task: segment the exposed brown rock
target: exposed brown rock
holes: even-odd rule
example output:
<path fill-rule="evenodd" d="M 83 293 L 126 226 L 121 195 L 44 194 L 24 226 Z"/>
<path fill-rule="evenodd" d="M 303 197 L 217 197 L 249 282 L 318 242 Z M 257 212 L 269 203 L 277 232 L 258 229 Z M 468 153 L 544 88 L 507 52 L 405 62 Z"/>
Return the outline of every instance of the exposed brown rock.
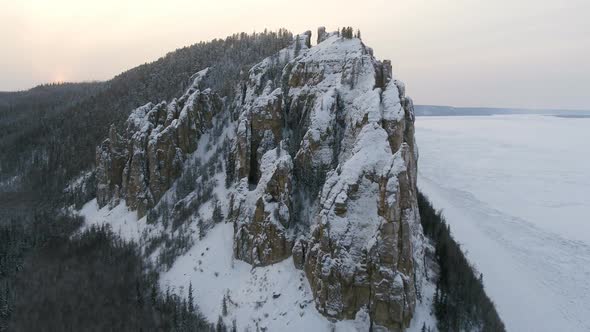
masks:
<path fill-rule="evenodd" d="M 200 135 L 210 127 L 213 116 L 223 108 L 223 103 L 220 97 L 209 90 L 201 91 L 194 88 L 182 97 L 168 104 L 164 102 L 157 105 L 148 104 L 133 111 L 126 124 L 126 129 L 124 135 L 119 135 L 113 127 L 110 131 L 109 136 L 97 150 L 97 200 L 100 207 L 109 203 L 116 205 L 119 198 L 124 198 L 129 208 L 137 210 L 139 216 L 144 216 L 148 209 L 155 205 L 180 175 L 185 156 L 195 150 Z"/>
<path fill-rule="evenodd" d="M 304 267 L 305 260 L 306 254 L 308 248 L 308 244 L 306 240 L 304 238 L 300 238 L 295 241 L 295 242 L 292 249 L 293 261 L 296 268 L 302 270 Z"/>
<path fill-rule="evenodd" d="M 403 330 L 412 319 L 416 298 L 412 236 L 412 228 L 418 221 L 415 187 L 416 157 L 413 133 L 413 111 L 402 84 L 392 80 L 391 62 L 374 60 L 368 48 L 359 43 L 355 51 L 349 47 L 357 41 L 336 40 L 319 28 L 317 41 L 334 45 L 334 51 L 325 45 L 313 56 L 302 53 L 296 60 L 285 65 L 282 80 L 287 85 L 275 90 L 272 83 L 259 80 L 269 68 L 260 66 L 251 71 L 242 105 L 235 150 L 239 178 L 248 178 L 250 185 L 247 189 L 241 185 L 230 210 L 235 223 L 235 256 L 255 265 L 272 264 L 292 254 L 295 267 L 304 269 L 314 294 L 316 306 L 322 314 L 335 319 L 354 319 L 358 311 L 365 308 L 375 324 L 393 330 Z M 283 198 L 293 196 L 291 177 L 297 179 L 298 191 L 311 200 L 317 199 L 318 210 L 313 216 L 311 234 L 304 234 L 293 243 L 290 239 L 292 221 L 272 217 L 277 205 L 283 204 L 290 216 L 305 205 L 295 205 Z M 293 168 L 268 168 L 268 152 L 282 141 L 290 146 Z M 355 155 L 360 148 L 357 141 L 368 135 L 377 135 L 382 145 L 371 153 L 382 154 L 376 165 Z M 334 56 L 328 52 L 344 50 L 344 56 Z M 347 160 L 360 158 L 347 167 Z M 317 121 L 316 112 L 326 112 Z M 354 99 L 363 96 L 360 104 Z"/>
<path fill-rule="evenodd" d="M 319 27 L 318 30 L 317 42 L 318 44 L 324 41 L 328 35 L 326 31 L 326 28 L 322 26 L 323 27 Z"/>
<path fill-rule="evenodd" d="M 111 126 L 109 133 L 109 138 L 104 141 L 97 149 L 96 153 L 97 167 L 96 179 L 97 183 L 97 201 L 100 206 L 104 206 L 112 201 L 118 202 L 120 191 L 122 184 L 122 178 L 123 170 L 127 161 L 127 152 L 124 145 L 121 141 L 122 140 L 117 133 L 115 127 Z"/>
<path fill-rule="evenodd" d="M 261 180 L 252 196 L 257 198 L 253 212 L 247 203 L 247 197 L 242 196 L 242 201 L 234 202 L 233 214 L 236 219 L 234 225 L 235 230 L 234 245 L 234 253 L 236 258 L 241 259 L 256 266 L 262 266 L 272 264 L 280 261 L 291 255 L 292 240 L 287 236 L 286 229 L 289 225 L 291 216 L 291 195 L 292 185 L 291 181 L 292 165 L 290 156 L 283 152 L 281 156 L 276 156 L 274 151 L 269 151 L 264 157 L 262 161 L 266 166 L 264 170 L 268 172 Z"/>

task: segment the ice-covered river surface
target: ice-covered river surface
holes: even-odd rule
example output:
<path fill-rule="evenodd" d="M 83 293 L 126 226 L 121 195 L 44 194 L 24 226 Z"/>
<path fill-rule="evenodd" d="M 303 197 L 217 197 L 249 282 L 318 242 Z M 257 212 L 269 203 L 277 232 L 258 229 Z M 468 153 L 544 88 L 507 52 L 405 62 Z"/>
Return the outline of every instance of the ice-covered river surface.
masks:
<path fill-rule="evenodd" d="M 509 331 L 590 331 L 590 118 L 562 118 L 547 116 L 516 116 L 447 117 L 417 117 L 416 122 L 416 134 L 420 153 L 419 166 L 419 187 L 444 214 L 456 239 L 460 242 L 469 259 L 483 275 L 486 291 L 495 303 L 500 315 Z"/>

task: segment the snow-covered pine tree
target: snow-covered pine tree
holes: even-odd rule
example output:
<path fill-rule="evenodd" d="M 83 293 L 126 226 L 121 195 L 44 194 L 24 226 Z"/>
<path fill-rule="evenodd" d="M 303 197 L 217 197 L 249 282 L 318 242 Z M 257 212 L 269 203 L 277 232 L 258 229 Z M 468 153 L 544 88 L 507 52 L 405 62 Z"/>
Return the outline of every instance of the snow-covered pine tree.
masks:
<path fill-rule="evenodd" d="M 194 311 L 194 302 L 193 293 L 192 282 L 189 282 L 188 299 L 188 309 L 190 313 L 193 313 Z"/>
<path fill-rule="evenodd" d="M 224 317 L 227 316 L 228 312 L 227 303 L 227 299 L 226 294 L 224 294 L 222 302 L 222 314 Z"/>

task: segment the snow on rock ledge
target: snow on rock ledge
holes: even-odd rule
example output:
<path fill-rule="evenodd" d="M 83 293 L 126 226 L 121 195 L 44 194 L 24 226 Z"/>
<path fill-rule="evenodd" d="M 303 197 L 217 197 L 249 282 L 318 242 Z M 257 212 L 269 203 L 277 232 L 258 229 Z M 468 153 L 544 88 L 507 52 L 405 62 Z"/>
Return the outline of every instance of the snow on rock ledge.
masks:
<path fill-rule="evenodd" d="M 315 327 L 326 331 L 331 325 L 328 320 L 348 323 L 336 326 L 365 331 L 370 326 L 396 331 L 416 327 L 415 312 L 423 319 L 426 306 L 419 301 L 423 276 L 424 246 L 417 205 L 416 180 L 418 155 L 414 137 L 413 101 L 406 97 L 404 84 L 393 78 L 390 61 L 378 61 L 359 38 L 347 38 L 319 29 L 317 46 L 310 46 L 311 32 L 296 36 L 292 45 L 254 65 L 236 88 L 233 100 L 219 96 L 204 85 L 208 70 L 196 73 L 192 85 L 182 97 L 169 103 L 148 104 L 135 110 L 127 122 L 127 130 L 121 135 L 113 128 L 107 140 L 97 149 L 97 207 L 104 213 L 114 206 L 116 211 L 126 205 L 141 217 L 163 197 L 174 198 L 169 192 L 193 154 L 205 153 L 196 148 L 203 133 L 215 143 L 211 120 L 218 114 L 225 114 L 229 121 L 221 132 L 228 133 L 227 157 L 214 170 L 216 199 L 223 207 L 225 223 L 214 225 L 209 234 L 195 240 L 195 245 L 179 257 L 162 281 L 180 286 L 192 280 L 195 289 L 209 306 L 228 296 L 238 304 L 232 309 L 240 327 L 284 329 L 286 321 L 301 329 Z M 271 316 L 253 318 L 258 307 L 248 299 L 259 295 Z M 269 302 L 271 288 L 274 293 L 284 289 L 296 300 L 292 303 L 281 296 Z M 219 308 L 202 308 L 208 318 L 216 322 Z M 204 259 L 208 247 L 219 249 L 219 257 Z M 212 199 L 194 206 L 214 206 Z M 288 309 L 299 305 L 298 318 Z M 186 207 L 197 194 L 184 197 Z M 279 279 L 284 276 L 293 279 L 294 285 Z M 207 269 L 219 270 L 217 274 L 203 273 Z M 274 303 L 288 308 L 278 312 Z M 205 185 L 198 176 L 196 187 Z"/>
<path fill-rule="evenodd" d="M 120 199 L 124 199 L 129 207 L 138 211 L 139 216 L 144 216 L 148 209 L 156 204 L 180 174 L 185 156 L 195 150 L 198 137 L 210 127 L 213 116 L 222 110 L 223 103 L 220 97 L 209 89 L 199 90 L 201 82 L 208 73 L 206 68 L 193 76 L 193 84 L 182 97 L 169 103 L 163 102 L 156 105 L 149 103 L 134 110 L 127 120 L 125 132 L 121 136 L 113 126 L 109 132 L 109 137 L 97 149 L 96 155 L 97 175 L 97 200 L 100 207 L 108 204 L 112 207 L 117 205 Z"/>

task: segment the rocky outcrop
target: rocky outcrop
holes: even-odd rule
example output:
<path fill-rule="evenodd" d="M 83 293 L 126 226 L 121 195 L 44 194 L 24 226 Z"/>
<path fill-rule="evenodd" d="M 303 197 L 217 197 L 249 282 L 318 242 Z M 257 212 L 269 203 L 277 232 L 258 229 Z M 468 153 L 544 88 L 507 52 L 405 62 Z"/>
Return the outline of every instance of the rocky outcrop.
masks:
<path fill-rule="evenodd" d="M 321 43 L 322 42 L 329 36 L 327 32 L 325 27 L 319 27 L 318 29 L 317 44 Z"/>
<path fill-rule="evenodd" d="M 293 244 L 292 234 L 288 233 L 293 217 L 292 197 L 293 193 L 293 157 L 283 148 L 287 146 L 284 139 L 286 115 L 284 109 L 287 86 L 283 84 L 283 69 L 298 54 L 308 49 L 310 32 L 297 36 L 292 46 L 279 52 L 276 56 L 266 59 L 252 68 L 246 81 L 242 87 L 242 93 L 236 98 L 235 109 L 239 115 L 233 152 L 235 156 L 237 178 L 241 180 L 231 198 L 230 217 L 235 226 L 234 251 L 236 257 L 254 265 L 268 265 L 284 259 L 291 255 L 291 248 Z"/>
<path fill-rule="evenodd" d="M 283 260 L 291 255 L 292 240 L 287 236 L 286 230 L 289 226 L 291 218 L 292 164 L 291 157 L 284 151 L 275 152 L 280 148 L 266 152 L 261 161 L 261 172 L 262 176 L 256 188 L 250 193 L 246 195 L 237 195 L 238 200 L 234 202 L 232 214 L 235 220 L 234 225 L 235 230 L 234 253 L 236 258 L 249 262 L 254 265 L 269 265 Z"/>
<path fill-rule="evenodd" d="M 305 260 L 305 270 L 315 293 L 318 309 L 326 315 L 337 319 L 354 318 L 359 309 L 365 307 L 376 324 L 397 330 L 407 327 L 412 317 L 416 299 L 416 291 L 414 287 L 413 230 L 419 223 L 416 198 L 416 161 L 413 138 L 405 135 L 413 130 L 412 108 L 404 109 L 404 117 L 387 119 L 387 104 L 382 105 L 384 111 L 381 120 L 366 124 L 357 137 L 352 156 L 337 168 L 327 180 L 320 198 L 320 210 L 310 239 L 309 250 Z M 389 85 L 389 90 L 397 91 L 395 85 Z M 383 101 L 387 103 L 387 91 L 385 91 Z"/>
<path fill-rule="evenodd" d="M 411 226 L 416 220 L 415 189 L 412 189 L 409 168 L 411 160 L 409 146 L 404 143 L 400 151 L 391 158 L 379 160 L 374 164 L 359 171 L 352 168 L 357 157 L 369 159 L 370 148 L 354 157 L 327 181 L 328 190 L 322 193 L 322 208 L 310 239 L 310 248 L 305 261 L 305 269 L 316 296 L 317 308 L 326 315 L 337 319 L 354 318 L 359 308 L 366 307 L 375 323 L 394 329 L 402 329 L 410 323 L 416 299 L 414 285 L 413 250 Z M 385 141 L 387 136 L 382 132 L 379 136 Z"/>
<path fill-rule="evenodd" d="M 289 58 L 288 62 L 276 64 L 281 68 L 280 83 L 268 73 L 277 70 L 268 59 L 252 69 L 238 108 L 240 116 L 235 147 L 238 177 L 243 179 L 233 200 L 236 257 L 256 265 L 268 265 L 292 254 L 295 265 L 305 271 L 315 296 L 316 306 L 324 315 L 336 319 L 354 319 L 359 310 L 367 310 L 375 324 L 394 330 L 401 330 L 408 325 L 412 317 L 416 299 L 413 252 L 417 243 L 414 230 L 419 226 L 416 197 L 416 152 L 413 134 L 413 110 L 411 100 L 405 97 L 405 89 L 402 83 L 392 78 L 391 62 L 378 62 L 359 39 L 346 39 L 320 28 L 316 47 L 302 49 L 298 55 L 285 53 L 278 59 Z M 278 145 L 288 151 L 288 155 L 281 149 L 281 157 L 289 160 L 288 166 L 275 167 L 271 157 Z M 273 211 L 286 211 L 289 217 L 273 218 Z M 279 179 L 283 185 L 269 187 L 270 179 Z M 297 232 L 301 225 L 308 225 L 310 232 Z"/>
<path fill-rule="evenodd" d="M 182 97 L 169 103 L 163 102 L 156 105 L 149 103 L 133 111 L 125 125 L 125 130 L 121 136 L 113 126 L 110 130 L 109 137 L 97 149 L 96 163 L 97 167 L 97 200 L 100 207 L 110 204 L 115 205 L 123 198 L 129 207 L 136 210 L 141 217 L 159 200 L 181 173 L 185 156 L 195 150 L 199 136 L 211 127 L 211 121 L 214 115 L 223 109 L 223 101 L 217 94 L 208 89 L 200 90 L 200 84 L 207 74 L 207 70 L 197 73 L 192 85 Z"/>
<path fill-rule="evenodd" d="M 416 180 L 418 155 L 414 137 L 414 117 L 412 100 L 405 96 L 405 86 L 393 77 L 391 62 L 378 60 L 359 38 L 345 38 L 320 28 L 318 32 L 318 45 L 310 47 L 311 32 L 298 35 L 291 46 L 253 66 L 238 85 L 225 107 L 232 122 L 222 129 L 231 142 L 223 151 L 227 154 L 222 163 L 218 153 L 202 154 L 216 159 L 207 183 L 216 196 L 215 205 L 209 204 L 210 195 L 193 205 L 187 204 L 199 194 L 187 195 L 178 206 L 195 207 L 224 205 L 225 220 L 233 222 L 234 230 L 233 252 L 235 257 L 256 266 L 271 265 L 292 256 L 294 265 L 306 273 L 318 311 L 333 320 L 354 319 L 361 313 L 369 315 L 372 325 L 397 331 L 406 328 L 413 316 L 416 302 L 416 268 L 421 262 L 422 235 L 417 206 Z M 210 128 L 214 116 L 225 106 L 220 97 L 199 84 L 208 71 L 196 75 L 195 82 L 183 97 L 168 103 L 148 104 L 134 111 L 121 135 L 112 129 L 107 140 L 97 149 L 97 197 L 101 206 L 123 199 L 142 215 L 160 199 L 180 175 L 186 155 L 195 151 L 200 135 Z M 227 181 L 218 181 L 223 172 Z"/>

